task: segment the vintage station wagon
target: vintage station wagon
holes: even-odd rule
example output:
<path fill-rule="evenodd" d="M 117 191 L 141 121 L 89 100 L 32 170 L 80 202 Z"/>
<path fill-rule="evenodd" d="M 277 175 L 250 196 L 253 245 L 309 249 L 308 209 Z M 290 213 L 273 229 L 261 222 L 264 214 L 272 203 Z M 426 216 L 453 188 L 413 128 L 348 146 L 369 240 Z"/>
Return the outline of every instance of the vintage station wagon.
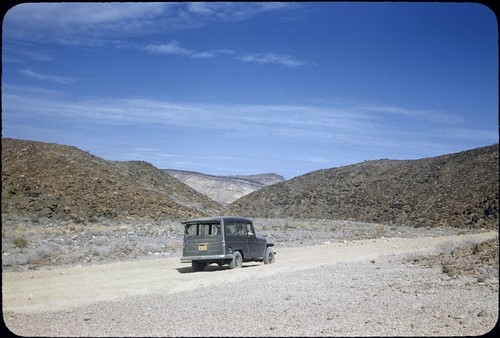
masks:
<path fill-rule="evenodd" d="M 243 262 L 255 261 L 267 264 L 274 263 L 275 257 L 274 244 L 267 241 L 265 238 L 257 237 L 255 231 L 252 221 L 246 218 L 226 216 L 191 219 L 181 223 L 185 226 L 184 233 L 183 255 L 180 262 L 187 263 L 191 262 L 194 271 L 203 271 L 208 264 L 216 263 L 220 266 L 229 264 L 229 269 L 240 268 Z"/>

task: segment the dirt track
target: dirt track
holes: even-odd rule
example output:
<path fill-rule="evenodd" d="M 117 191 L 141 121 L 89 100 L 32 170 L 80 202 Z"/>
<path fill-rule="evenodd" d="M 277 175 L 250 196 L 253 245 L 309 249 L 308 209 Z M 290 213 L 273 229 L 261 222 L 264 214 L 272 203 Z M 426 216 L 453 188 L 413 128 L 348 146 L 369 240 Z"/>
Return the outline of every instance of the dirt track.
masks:
<path fill-rule="evenodd" d="M 29 319 L 31 315 L 42 314 L 46 316 L 55 311 L 68 311 L 105 301 L 111 303 L 129 298 L 159 295 L 163 296 L 232 284 L 263 278 L 272 279 L 278 275 L 296 271 L 301 271 L 343 263 L 363 262 L 377 260 L 383 256 L 432 253 L 445 243 L 475 240 L 480 241 L 498 236 L 498 232 L 494 231 L 460 236 L 408 238 L 386 238 L 352 241 L 340 243 L 328 243 L 316 246 L 281 249 L 277 251 L 276 264 L 264 265 L 260 263 L 245 263 L 243 268 L 238 270 L 229 270 L 225 267 L 210 266 L 203 272 L 192 273 L 189 264 L 180 264 L 179 257 L 151 259 L 81 267 L 59 268 L 48 270 L 17 272 L 6 272 L 2 274 L 2 287 L 4 320 L 11 331 L 18 334 L 26 334 L 23 328 L 22 318 Z M 74 332 L 60 332 L 59 335 L 73 335 Z M 44 336 L 43 330 L 38 332 Z"/>

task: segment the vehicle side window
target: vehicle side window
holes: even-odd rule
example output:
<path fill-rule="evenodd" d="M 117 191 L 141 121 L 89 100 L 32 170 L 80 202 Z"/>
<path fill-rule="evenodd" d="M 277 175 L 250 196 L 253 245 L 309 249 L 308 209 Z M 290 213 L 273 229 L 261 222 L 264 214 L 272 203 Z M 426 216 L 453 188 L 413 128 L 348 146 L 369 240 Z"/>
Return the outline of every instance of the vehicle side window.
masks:
<path fill-rule="evenodd" d="M 254 229 L 252 223 L 247 223 L 246 225 L 247 227 L 248 235 L 254 235 L 255 233 L 254 234 Z"/>
<path fill-rule="evenodd" d="M 227 235 L 247 236 L 249 234 L 253 234 L 253 227 L 251 223 L 238 223 L 234 222 L 236 223 L 227 223 L 225 226 L 225 231 L 226 235 Z"/>
<path fill-rule="evenodd" d="M 235 235 L 236 233 L 236 224 L 234 223 L 227 223 L 225 226 L 225 231 L 226 235 Z"/>
<path fill-rule="evenodd" d="M 245 226 L 245 224 L 239 223 L 237 223 L 237 229 L 236 234 L 241 236 L 242 235 L 246 235 Z"/>

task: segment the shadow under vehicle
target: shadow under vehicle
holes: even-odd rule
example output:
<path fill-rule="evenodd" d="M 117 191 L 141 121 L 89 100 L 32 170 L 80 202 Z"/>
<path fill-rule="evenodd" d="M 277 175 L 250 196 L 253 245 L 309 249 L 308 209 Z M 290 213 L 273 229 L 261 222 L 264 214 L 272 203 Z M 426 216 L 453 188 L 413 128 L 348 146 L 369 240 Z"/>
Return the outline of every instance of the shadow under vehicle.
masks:
<path fill-rule="evenodd" d="M 197 218 L 188 220 L 182 223 L 184 226 L 184 233 L 183 254 L 181 258 L 182 263 L 191 263 L 193 271 L 203 271 L 208 264 L 216 263 L 220 266 L 228 264 L 230 269 L 241 268 L 243 262 L 248 262 L 253 261 L 268 264 L 274 263 L 276 253 L 274 249 L 274 244 L 261 237 L 257 237 L 251 220 L 242 217 L 226 216 L 218 216 L 220 217 Z"/>

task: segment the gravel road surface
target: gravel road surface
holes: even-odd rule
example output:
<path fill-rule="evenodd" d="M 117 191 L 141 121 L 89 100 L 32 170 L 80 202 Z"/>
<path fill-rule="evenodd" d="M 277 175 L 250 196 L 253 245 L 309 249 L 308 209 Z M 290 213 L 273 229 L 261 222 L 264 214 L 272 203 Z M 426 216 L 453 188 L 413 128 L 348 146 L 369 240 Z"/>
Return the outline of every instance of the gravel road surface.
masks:
<path fill-rule="evenodd" d="M 230 270 L 226 267 L 210 266 L 204 272 L 192 272 L 189 264 L 181 264 L 179 258 L 157 258 L 97 265 L 18 272 L 3 272 L 2 277 L 3 315 L 6 326 L 14 334 L 26 336 L 346 336 L 437 336 L 482 335 L 492 330 L 497 324 L 499 304 L 498 295 L 498 277 L 479 281 L 469 276 L 452 278 L 442 272 L 439 266 L 429 268 L 410 263 L 408 258 L 431 254 L 447 243 L 463 243 L 467 241 L 480 241 L 499 236 L 497 231 L 459 236 L 367 239 L 320 245 L 278 249 L 275 264 L 245 263 L 242 269 Z"/>

